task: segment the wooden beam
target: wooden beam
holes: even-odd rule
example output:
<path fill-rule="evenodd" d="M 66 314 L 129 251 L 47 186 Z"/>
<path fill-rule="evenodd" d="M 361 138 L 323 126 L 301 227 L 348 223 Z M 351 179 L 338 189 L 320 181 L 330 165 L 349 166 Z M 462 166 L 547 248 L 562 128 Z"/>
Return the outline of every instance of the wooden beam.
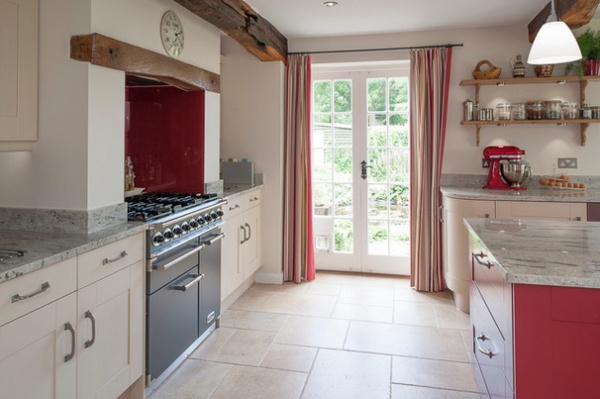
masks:
<path fill-rule="evenodd" d="M 87 35 L 72 36 L 70 41 L 71 47 L 70 58 L 121 71 L 134 75 L 152 78 L 179 88 L 186 91 L 192 91 L 203 90 L 220 93 L 220 75 L 180 61 L 97 33 Z"/>
<path fill-rule="evenodd" d="M 287 40 L 272 24 L 257 13 L 246 3 L 242 0 L 174 0 L 200 17 L 218 28 L 238 42 L 248 51 L 263 61 L 278 61 L 287 62 Z"/>
<path fill-rule="evenodd" d="M 564 22 L 572 29 L 576 29 L 589 23 L 593 17 L 600 0 L 555 0 L 555 11 L 559 20 Z M 528 25 L 529 37 L 529 43 L 533 42 L 539 30 L 549 17 L 551 12 L 551 3 L 548 3 L 536 16 Z"/>

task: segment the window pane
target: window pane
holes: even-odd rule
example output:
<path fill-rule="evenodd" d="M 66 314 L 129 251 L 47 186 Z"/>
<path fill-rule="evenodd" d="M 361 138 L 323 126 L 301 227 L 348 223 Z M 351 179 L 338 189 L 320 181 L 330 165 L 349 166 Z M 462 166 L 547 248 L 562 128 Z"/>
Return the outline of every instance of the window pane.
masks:
<path fill-rule="evenodd" d="M 390 227 L 391 233 L 390 254 L 394 256 L 408 256 L 410 252 L 410 243 L 409 239 L 410 235 L 410 225 L 408 221 L 390 221 Z"/>
<path fill-rule="evenodd" d="M 372 166 L 368 170 L 368 182 L 387 182 L 387 172 L 388 168 L 387 155 L 387 149 L 369 149 L 368 152 L 368 165 Z"/>
<path fill-rule="evenodd" d="M 389 111 L 408 111 L 408 78 L 389 78 Z"/>
<path fill-rule="evenodd" d="M 390 148 L 389 151 L 390 160 L 389 165 L 389 177 L 390 181 L 395 182 L 408 182 L 410 178 L 409 175 L 409 150 L 406 148 L 396 148 L 398 149 Z"/>
<path fill-rule="evenodd" d="M 341 149 L 339 150 L 335 150 L 334 154 L 335 158 L 334 167 L 334 180 L 336 183 L 345 182 L 352 183 L 352 149 Z"/>
<path fill-rule="evenodd" d="M 394 184 L 390 186 L 390 219 L 394 220 L 409 219 L 409 191 L 408 184 Z"/>
<path fill-rule="evenodd" d="M 388 218 L 388 199 L 387 186 L 380 184 L 368 184 L 368 216 L 371 218 Z"/>
<path fill-rule="evenodd" d="M 314 112 L 331 112 L 331 81 L 327 80 L 323 81 L 315 81 L 313 85 L 313 89 L 314 93 L 313 98 L 313 104 Z"/>
<path fill-rule="evenodd" d="M 332 150 L 328 149 L 315 149 L 313 152 L 312 166 L 313 174 L 312 178 L 314 182 L 332 182 L 332 169 L 333 165 L 332 156 Z"/>
<path fill-rule="evenodd" d="M 334 127 L 335 147 L 352 147 L 352 116 L 349 114 L 343 114 L 339 115 L 334 115 Z"/>
<path fill-rule="evenodd" d="M 386 111 L 386 78 L 375 78 L 373 79 L 367 79 L 367 108 L 369 112 L 382 111 Z"/>
<path fill-rule="evenodd" d="M 353 203 L 352 198 L 352 184 L 335 184 L 334 188 L 335 202 L 334 204 L 335 206 L 334 214 L 337 216 L 346 216 L 351 217 L 353 213 L 352 212 L 352 207 Z"/>
<path fill-rule="evenodd" d="M 391 114 L 389 117 L 389 125 L 390 147 L 409 147 L 409 132 L 408 117 L 404 114 Z"/>
<path fill-rule="evenodd" d="M 370 221 L 368 225 L 368 253 L 371 255 L 388 255 L 388 227 L 386 221 Z"/>
<path fill-rule="evenodd" d="M 338 80 L 334 82 L 334 112 L 352 112 L 352 88 L 350 80 Z"/>
<path fill-rule="evenodd" d="M 334 248 L 335 252 L 352 253 L 353 251 L 353 226 L 352 221 L 348 220 L 335 220 L 334 225 L 334 230 L 335 244 Z"/>
<path fill-rule="evenodd" d="M 386 118 L 386 114 L 369 114 L 367 121 L 367 142 L 369 147 L 385 147 L 387 144 L 387 135 Z"/>
<path fill-rule="evenodd" d="M 317 184 L 313 184 L 314 192 L 314 214 L 317 215 L 323 215 L 321 216 L 331 215 L 331 212 L 333 200 L 333 192 L 331 184 Z"/>

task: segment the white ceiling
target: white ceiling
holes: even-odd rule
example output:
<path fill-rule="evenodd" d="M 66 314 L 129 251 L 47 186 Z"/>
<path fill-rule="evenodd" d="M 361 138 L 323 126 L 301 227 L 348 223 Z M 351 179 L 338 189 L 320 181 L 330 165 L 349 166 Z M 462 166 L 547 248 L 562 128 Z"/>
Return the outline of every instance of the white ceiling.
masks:
<path fill-rule="evenodd" d="M 323 6 L 324 0 L 245 0 L 251 7 L 289 39 L 298 38 L 376 34 L 430 30 L 503 26 L 517 24 L 527 25 L 550 0 L 337 0 L 338 5 L 330 8 Z"/>

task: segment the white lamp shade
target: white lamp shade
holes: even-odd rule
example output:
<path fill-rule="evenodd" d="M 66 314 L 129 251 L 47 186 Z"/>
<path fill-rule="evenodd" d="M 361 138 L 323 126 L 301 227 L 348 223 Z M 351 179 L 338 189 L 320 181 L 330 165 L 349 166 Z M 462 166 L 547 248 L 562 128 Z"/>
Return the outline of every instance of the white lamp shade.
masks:
<path fill-rule="evenodd" d="M 578 60 L 582 58 L 581 52 L 573 33 L 565 23 L 560 20 L 555 22 L 549 22 L 544 24 L 539 31 L 535 39 L 529 54 L 528 60 L 528 64 L 540 65 L 547 64 L 554 64 L 570 62 Z"/>

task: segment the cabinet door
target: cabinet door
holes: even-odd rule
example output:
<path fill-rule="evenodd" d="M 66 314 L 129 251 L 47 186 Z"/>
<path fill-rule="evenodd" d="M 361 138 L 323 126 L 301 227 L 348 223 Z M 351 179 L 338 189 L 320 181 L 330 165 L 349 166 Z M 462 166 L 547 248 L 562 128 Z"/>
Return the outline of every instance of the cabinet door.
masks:
<path fill-rule="evenodd" d="M 75 352 L 76 293 L 64 297 L 0 327 L 0 392 L 2 397 L 14 399 L 76 399 L 76 357 L 66 357 Z M 74 329 L 66 328 L 67 324 Z"/>
<path fill-rule="evenodd" d="M 143 263 L 139 262 L 127 268 L 123 269 L 79 290 L 77 307 L 78 313 L 78 398 L 112 399 L 117 397 L 142 375 L 143 368 L 142 362 L 143 358 Z"/>
<path fill-rule="evenodd" d="M 0 35 L 0 88 L 0 146 L 0 150 L 32 150 L 34 142 L 37 138 L 37 102 L 38 80 L 38 0 L 0 0 L 0 26 L 2 26 L 2 35 Z"/>
<path fill-rule="evenodd" d="M 540 219 L 553 220 L 576 221 L 587 221 L 587 207 L 585 203 L 549 202 L 504 201 L 496 201 L 496 218 L 503 218 Z"/>
<path fill-rule="evenodd" d="M 243 214 L 227 219 L 225 223 L 222 227 L 222 231 L 225 235 L 221 244 L 221 301 L 225 300 L 233 291 L 243 283 L 243 271 L 241 266 L 240 253 L 240 247 L 244 236 L 242 226 L 243 222 Z"/>
<path fill-rule="evenodd" d="M 243 264 L 243 279 L 245 280 L 255 273 L 261 265 L 261 206 L 254 206 L 245 212 L 244 223 L 245 234 L 246 236 L 244 243 L 242 244 Z"/>

